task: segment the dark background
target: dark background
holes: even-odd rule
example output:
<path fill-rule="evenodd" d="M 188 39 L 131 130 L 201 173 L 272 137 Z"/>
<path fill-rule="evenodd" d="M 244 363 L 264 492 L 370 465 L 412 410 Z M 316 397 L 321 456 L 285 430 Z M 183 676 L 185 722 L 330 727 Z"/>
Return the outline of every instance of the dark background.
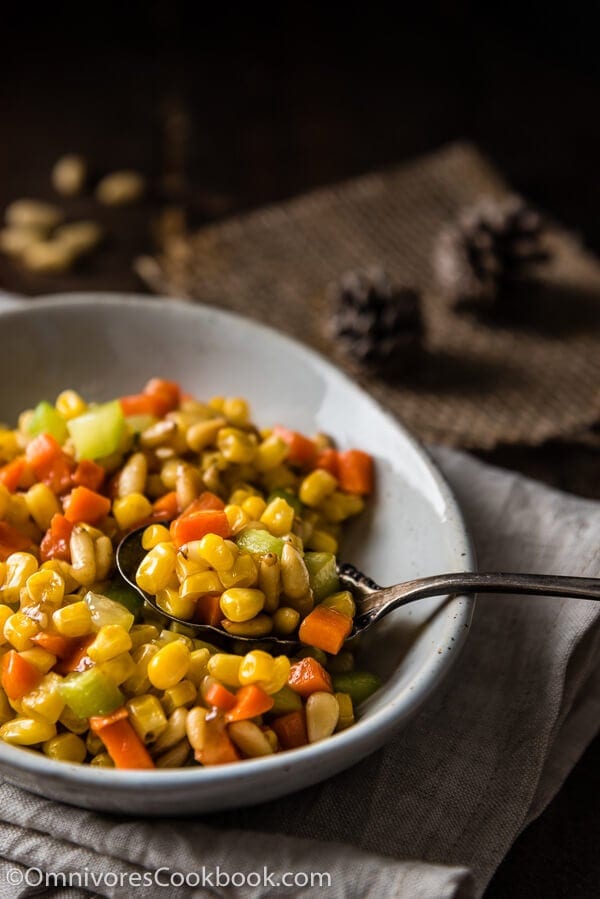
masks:
<path fill-rule="evenodd" d="M 21 195 L 52 198 L 48 170 L 60 154 L 76 151 L 88 156 L 98 174 L 115 168 L 134 167 L 150 176 L 153 191 L 140 207 L 100 213 L 113 236 L 103 251 L 68 276 L 33 276 L 0 258 L 0 286 L 33 295 L 63 289 L 144 289 L 130 265 L 137 254 L 155 250 L 158 214 L 165 201 L 182 203 L 192 226 L 378 167 L 394 164 L 454 139 L 468 137 L 486 151 L 517 188 L 581 234 L 590 247 L 600 251 L 600 61 L 597 32 L 589 15 L 594 4 L 496 4 L 453 0 L 427 4 L 397 4 L 395 9 L 366 3 L 334 5 L 289 2 L 274 9 L 254 4 L 216 9 L 201 3 L 168 2 L 13 4 L 2 12 L 0 30 L 0 207 Z M 595 741 L 547 811 L 519 839 L 488 888 L 488 898 L 551 896 L 588 899 L 600 890 L 599 740 Z M 502 447 L 487 457 L 587 496 L 600 496 L 600 464 L 595 450 L 554 443 L 538 450 Z M 87 198 L 70 201 L 73 216 L 97 216 L 97 207 Z"/>

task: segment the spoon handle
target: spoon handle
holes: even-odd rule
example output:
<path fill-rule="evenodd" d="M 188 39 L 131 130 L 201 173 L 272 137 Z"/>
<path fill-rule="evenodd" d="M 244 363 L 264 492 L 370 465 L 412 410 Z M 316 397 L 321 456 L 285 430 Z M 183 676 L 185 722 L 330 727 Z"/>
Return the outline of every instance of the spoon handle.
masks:
<path fill-rule="evenodd" d="M 451 573 L 416 579 L 401 584 L 378 590 L 367 595 L 360 601 L 359 616 L 362 624 L 373 623 L 395 609 L 420 599 L 432 596 L 467 593 L 501 593 L 538 595 L 568 597 L 580 599 L 600 600 L 600 578 L 592 578 L 534 574 L 502 573 L 468 573 Z"/>

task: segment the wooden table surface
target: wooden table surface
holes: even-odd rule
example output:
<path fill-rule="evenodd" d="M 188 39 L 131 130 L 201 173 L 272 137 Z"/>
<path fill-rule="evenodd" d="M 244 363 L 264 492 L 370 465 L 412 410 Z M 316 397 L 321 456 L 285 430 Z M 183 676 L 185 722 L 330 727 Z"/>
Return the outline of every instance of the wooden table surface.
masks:
<path fill-rule="evenodd" d="M 600 180 L 596 175 L 600 153 L 600 117 L 597 112 L 599 78 L 598 55 L 584 17 L 575 10 L 555 12 L 545 6 L 542 28 L 537 3 L 519 11 L 517 24 L 507 8 L 499 15 L 467 1 L 437 5 L 434 18 L 415 11 L 400 22 L 367 10 L 336 13 L 293 2 L 265 23 L 252 14 L 203 13 L 201 24 L 185 2 L 134 4 L 110 16 L 111 6 L 56 4 L 37 10 L 34 26 L 28 11 L 13 9 L 6 16 L 0 72 L 0 208 L 21 195 L 54 199 L 48 176 L 52 164 L 63 152 L 84 152 L 96 174 L 129 166 L 145 172 L 153 187 L 150 195 L 139 207 L 101 211 L 90 196 L 67 202 L 69 216 L 99 218 L 109 236 L 103 249 L 71 273 L 58 276 L 35 276 L 0 256 L 0 287 L 33 296 L 63 290 L 145 291 L 131 264 L 136 256 L 155 250 L 157 227 L 165 198 L 183 200 L 190 224 L 200 224 L 326 183 L 406 159 L 453 139 L 466 137 L 480 143 L 519 189 L 582 234 L 591 247 L 600 251 Z M 486 891 L 489 899 L 548 896 L 588 899 L 599 892 L 600 876 L 599 834 L 600 739 L 594 741 L 547 810 L 520 836 Z M 537 449 L 506 446 L 482 455 L 490 462 L 512 468 L 583 496 L 600 498 L 600 461 L 597 449 L 556 442 Z"/>

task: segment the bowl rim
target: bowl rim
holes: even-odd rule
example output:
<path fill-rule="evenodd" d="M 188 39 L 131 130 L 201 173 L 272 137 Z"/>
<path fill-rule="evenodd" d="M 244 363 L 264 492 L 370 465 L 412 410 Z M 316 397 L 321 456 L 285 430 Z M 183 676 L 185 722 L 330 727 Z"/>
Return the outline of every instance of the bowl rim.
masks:
<path fill-rule="evenodd" d="M 53 760 L 36 751 L 0 742 L 0 767 L 8 766 L 36 776 L 51 776 L 54 782 L 62 781 L 83 788 L 114 788 L 118 790 L 152 786 L 160 791 L 166 788 L 198 787 L 210 781 L 212 788 L 263 774 L 285 773 L 296 765 L 330 761 L 337 755 L 344 755 L 346 748 L 353 747 L 353 763 L 379 745 L 422 706 L 445 677 L 457 658 L 468 635 L 475 606 L 475 595 L 465 594 L 450 599 L 446 609 L 454 611 L 455 631 L 452 652 L 432 653 L 414 679 L 367 719 L 361 718 L 351 727 L 317 743 L 256 759 L 247 759 L 221 766 L 175 768 L 146 770 L 102 768 Z M 101 291 L 79 291 L 24 299 L 10 295 L 5 305 L 0 298 L 0 318 L 29 317 L 53 308 L 72 307 L 87 309 L 112 307 L 120 310 L 125 305 L 142 309 L 151 308 L 203 315 L 242 325 L 263 339 L 279 342 L 324 373 L 328 381 L 349 386 L 376 408 L 392 427 L 398 429 L 419 456 L 443 499 L 454 531 L 455 545 L 465 571 L 474 571 L 476 564 L 474 548 L 460 507 L 439 467 L 421 441 L 361 386 L 316 350 L 269 326 L 237 313 L 200 302 L 155 295 Z"/>

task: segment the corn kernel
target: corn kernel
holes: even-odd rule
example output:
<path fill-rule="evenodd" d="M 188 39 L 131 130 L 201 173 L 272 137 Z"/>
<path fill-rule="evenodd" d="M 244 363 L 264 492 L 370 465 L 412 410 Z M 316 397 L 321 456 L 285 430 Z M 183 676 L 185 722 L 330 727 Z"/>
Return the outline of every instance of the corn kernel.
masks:
<path fill-rule="evenodd" d="M 80 395 L 75 390 L 65 390 L 58 395 L 55 404 L 55 408 L 65 420 L 69 420 L 85 413 L 88 407 Z"/>
<path fill-rule="evenodd" d="M 151 515 L 152 511 L 152 506 L 149 500 L 141 493 L 131 493 L 126 496 L 115 499 L 113 503 L 112 511 L 118 525 L 121 530 L 126 530 L 132 527 L 137 523 Z"/>
<path fill-rule="evenodd" d="M 285 465 L 279 465 L 263 473 L 262 481 L 267 491 L 272 491 L 281 488 L 289 488 L 296 489 L 298 482 L 297 476 L 292 472 L 290 468 Z"/>
<path fill-rule="evenodd" d="M 242 661 L 242 657 L 238 655 L 223 653 L 216 653 L 208 659 L 207 669 L 209 674 L 216 679 L 227 686 L 238 687 L 243 683 L 240 679 L 240 668 Z"/>
<path fill-rule="evenodd" d="M 182 596 L 178 589 L 167 587 L 157 592 L 156 597 L 156 603 L 166 614 L 187 620 L 192 618 L 195 610 L 196 600 L 191 596 Z"/>
<path fill-rule="evenodd" d="M 283 536 L 290 532 L 294 521 L 294 509 L 281 497 L 275 497 L 268 505 L 261 516 L 260 521 L 265 524 L 271 533 L 275 536 Z"/>
<path fill-rule="evenodd" d="M 54 515 L 62 511 L 58 499 L 54 493 L 46 484 L 41 483 L 37 483 L 30 487 L 25 496 L 25 501 L 30 514 L 39 528 L 44 531 L 49 528 L 51 520 Z"/>
<path fill-rule="evenodd" d="M 196 699 L 197 695 L 197 689 L 193 682 L 188 679 L 184 679 L 174 686 L 165 690 L 161 702 L 168 716 L 177 708 L 182 707 L 188 707 L 192 705 Z"/>
<path fill-rule="evenodd" d="M 21 449 L 18 437 L 17 432 L 11 429 L 1 428 L 0 426 L 0 463 L 4 463 L 10 461 L 20 453 Z"/>
<path fill-rule="evenodd" d="M 226 505 L 224 511 L 233 534 L 236 535 L 245 527 L 251 519 L 241 506 L 231 502 L 230 504 Z"/>
<path fill-rule="evenodd" d="M 213 396 L 208 400 L 208 404 L 211 409 L 217 412 L 222 412 L 225 402 L 225 398 L 221 396 Z"/>
<path fill-rule="evenodd" d="M 0 645 L 4 644 L 7 640 L 3 633 L 5 624 L 10 617 L 14 614 L 14 610 L 10 607 L 1 603 L 0 608 Z"/>
<path fill-rule="evenodd" d="M 257 589 L 239 588 L 234 587 L 223 592 L 220 598 L 220 606 L 223 613 L 229 620 L 237 623 L 246 622 L 255 617 L 261 612 L 264 606 L 265 597 L 263 592 Z"/>
<path fill-rule="evenodd" d="M 47 570 L 56 572 L 61 576 L 65 584 L 65 593 L 71 593 L 80 586 L 74 575 L 71 565 L 65 561 L 57 559 L 51 559 L 42 563 L 40 570 L 45 571 Z"/>
<path fill-rule="evenodd" d="M 85 759 L 87 754 L 86 745 L 82 739 L 73 733 L 61 733 L 44 742 L 42 748 L 44 754 L 54 760 L 81 764 Z"/>
<path fill-rule="evenodd" d="M 248 404 L 245 399 L 237 397 L 233 397 L 224 399 L 222 410 L 225 417 L 236 427 L 247 425 L 249 422 L 250 413 Z"/>
<path fill-rule="evenodd" d="M 124 683 L 124 689 L 127 694 L 132 695 L 140 695 L 148 692 L 151 686 L 147 671 L 150 660 L 158 653 L 159 649 L 155 644 L 147 643 L 139 647 L 132 653 L 132 657 L 136 665 L 136 670 Z"/>
<path fill-rule="evenodd" d="M 142 547 L 147 551 L 153 548 L 158 544 L 164 542 L 168 542 L 170 539 L 170 535 L 168 530 L 164 525 L 156 524 L 152 524 L 145 529 L 142 536 Z"/>
<path fill-rule="evenodd" d="M 60 607 L 64 596 L 65 588 L 65 583 L 61 575 L 54 571 L 48 570 L 39 570 L 33 574 L 27 579 L 26 586 L 27 594 L 32 603 L 40 604 L 44 603 L 54 607 L 56 609 Z"/>
<path fill-rule="evenodd" d="M 263 498 L 259 496 L 250 496 L 242 504 L 242 509 L 247 513 L 251 520 L 259 520 L 267 507 L 267 504 Z"/>
<path fill-rule="evenodd" d="M 229 498 L 229 503 L 232 504 L 241 506 L 248 498 L 255 496 L 259 496 L 258 491 L 253 487 L 249 485 L 244 485 L 242 486 L 238 486 L 234 489 Z"/>
<path fill-rule="evenodd" d="M 116 624 L 109 624 L 101 627 L 97 633 L 94 639 L 87 649 L 87 653 L 92 660 L 99 664 L 107 661 L 121 654 L 130 650 L 132 645 L 128 631 L 120 625 Z"/>
<path fill-rule="evenodd" d="M 336 555 L 338 551 L 338 542 L 334 536 L 328 532 L 322 529 L 314 529 L 307 542 L 307 548 L 314 551 L 330 553 Z"/>
<path fill-rule="evenodd" d="M 172 543 L 166 542 L 155 545 L 141 562 L 136 574 L 136 581 L 139 587 L 146 592 L 154 595 L 169 584 L 169 581 L 175 570 L 176 550 Z"/>
<path fill-rule="evenodd" d="M 53 668 L 56 663 L 57 659 L 55 655 L 40 647 L 36 647 L 21 652 L 20 654 L 25 660 L 29 662 L 43 674 L 47 673 Z"/>
<path fill-rule="evenodd" d="M 194 559 L 196 553 L 218 572 L 230 570 L 234 564 L 235 558 L 234 554 L 230 548 L 226 545 L 223 538 L 215 534 L 206 534 L 192 550 L 188 548 L 190 557 Z"/>
<path fill-rule="evenodd" d="M 0 602 L 11 604 L 15 604 L 19 601 L 21 589 L 25 586 L 28 577 L 38 570 L 38 561 L 32 554 L 23 552 L 16 552 L 7 557 L 6 564 L 6 570 L 3 587 L 0 590 Z"/>
<path fill-rule="evenodd" d="M 198 688 L 202 680 L 208 674 L 208 662 L 210 658 L 210 650 L 206 648 L 199 648 L 192 651 L 190 655 L 190 664 L 187 674 L 187 678 Z"/>
<path fill-rule="evenodd" d="M 46 721 L 24 717 L 18 717 L 6 723 L 0 727 L 0 739 L 11 744 L 28 746 L 44 742 L 50 739 L 56 735 L 56 728 L 53 723 Z"/>
<path fill-rule="evenodd" d="M 316 469 L 305 477 L 300 486 L 299 493 L 300 500 L 306 505 L 312 507 L 318 506 L 323 500 L 334 492 L 338 483 L 336 478 L 328 472 L 322 469 Z"/>
<path fill-rule="evenodd" d="M 220 580 L 223 587 L 227 589 L 234 587 L 244 588 L 250 587 L 256 583 L 258 578 L 258 565 L 249 553 L 240 553 L 233 566 L 229 571 L 222 570 L 219 574 Z"/>
<path fill-rule="evenodd" d="M 198 548 L 200 541 L 193 541 L 188 544 L 177 552 L 175 570 L 179 582 L 182 583 L 188 576 L 209 570 L 210 566 L 208 562 L 199 555 Z"/>
<path fill-rule="evenodd" d="M 133 626 L 129 632 L 132 642 L 132 650 L 137 649 L 141 644 L 148 643 L 158 638 L 159 634 L 158 628 L 154 625 L 150 624 L 138 624 Z"/>
<path fill-rule="evenodd" d="M 257 448 L 255 462 L 256 468 L 261 472 L 271 471 L 281 465 L 287 457 L 289 450 L 288 444 L 282 438 L 275 434 L 271 434 L 262 441 Z"/>
<path fill-rule="evenodd" d="M 181 641 L 177 640 L 162 647 L 149 661 L 147 671 L 148 677 L 152 685 L 158 689 L 165 690 L 174 686 L 186 676 L 190 662 L 190 652 L 187 646 Z"/>
<path fill-rule="evenodd" d="M 210 571 L 205 571 L 197 574 L 192 574 L 185 579 L 181 587 L 181 597 L 191 600 L 195 600 L 207 593 L 221 593 L 223 587 L 219 576 L 216 572 Z"/>
<path fill-rule="evenodd" d="M 364 508 L 364 500 L 359 496 L 351 494 L 347 494 L 336 491 L 320 503 L 319 510 L 329 522 L 338 523 L 352 516 L 360 513 Z"/>
<path fill-rule="evenodd" d="M 55 724 L 62 713 L 65 703 L 61 696 L 59 688 L 62 678 L 51 671 L 44 676 L 38 686 L 23 697 L 21 701 L 23 714 L 34 717 L 38 717 Z"/>
<path fill-rule="evenodd" d="M 83 601 L 77 601 L 61 608 L 54 612 L 52 618 L 54 626 L 60 635 L 70 637 L 80 637 L 90 633 L 93 629 L 92 619 L 88 605 Z"/>
<path fill-rule="evenodd" d="M 5 639 L 19 652 L 35 647 L 30 638 L 40 631 L 39 624 L 22 612 L 16 612 L 9 617 L 4 624 L 3 633 Z"/>
<path fill-rule="evenodd" d="M 130 653 L 124 652 L 99 665 L 99 667 L 118 685 L 119 685 L 136 673 L 136 665 Z"/>
<path fill-rule="evenodd" d="M 252 463 L 255 457 L 257 442 L 255 435 L 233 428 L 223 428 L 218 432 L 217 439 L 217 445 L 219 450 L 223 456 L 228 462 L 245 464 L 244 463 Z"/>
<path fill-rule="evenodd" d="M 238 673 L 239 682 L 243 685 L 262 682 L 269 682 L 272 676 L 274 668 L 274 658 L 268 653 L 260 650 L 256 650 L 246 654 L 240 661 Z"/>

